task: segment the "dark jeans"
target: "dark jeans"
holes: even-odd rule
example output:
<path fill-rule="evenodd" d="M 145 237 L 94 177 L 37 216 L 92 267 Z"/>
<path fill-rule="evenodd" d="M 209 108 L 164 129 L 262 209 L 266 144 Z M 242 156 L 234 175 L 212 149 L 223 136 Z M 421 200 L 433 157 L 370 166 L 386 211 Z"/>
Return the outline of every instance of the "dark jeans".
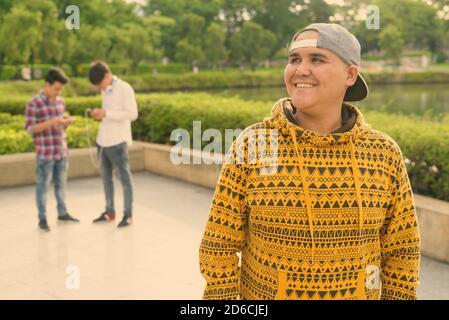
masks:
<path fill-rule="evenodd" d="M 59 160 L 44 160 L 37 157 L 36 160 L 36 201 L 38 209 L 38 214 L 39 220 L 46 220 L 46 206 L 47 192 L 52 180 L 53 182 L 55 195 L 57 202 L 57 207 L 58 215 L 61 216 L 65 215 L 67 211 L 65 203 L 65 190 L 67 178 L 68 163 L 67 159 Z"/>
<path fill-rule="evenodd" d="M 104 187 L 106 203 L 106 211 L 115 213 L 114 200 L 114 193 L 113 172 L 114 170 L 122 185 L 124 196 L 124 216 L 132 216 L 132 207 L 133 195 L 132 180 L 128 158 L 128 147 L 126 142 L 110 147 L 101 147 L 97 145 L 98 156 L 99 156 L 101 163 L 101 169 L 100 167 Z"/>

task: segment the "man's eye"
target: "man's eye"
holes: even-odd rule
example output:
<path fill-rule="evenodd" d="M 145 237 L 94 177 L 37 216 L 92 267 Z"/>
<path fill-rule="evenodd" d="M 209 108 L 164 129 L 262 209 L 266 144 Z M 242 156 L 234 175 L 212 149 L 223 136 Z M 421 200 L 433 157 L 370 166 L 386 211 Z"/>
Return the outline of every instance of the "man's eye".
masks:
<path fill-rule="evenodd" d="M 298 63 L 300 59 L 298 58 L 290 58 L 289 61 L 289 63 Z"/>
<path fill-rule="evenodd" d="M 312 61 L 314 63 L 321 63 L 324 61 L 318 58 L 313 58 Z"/>

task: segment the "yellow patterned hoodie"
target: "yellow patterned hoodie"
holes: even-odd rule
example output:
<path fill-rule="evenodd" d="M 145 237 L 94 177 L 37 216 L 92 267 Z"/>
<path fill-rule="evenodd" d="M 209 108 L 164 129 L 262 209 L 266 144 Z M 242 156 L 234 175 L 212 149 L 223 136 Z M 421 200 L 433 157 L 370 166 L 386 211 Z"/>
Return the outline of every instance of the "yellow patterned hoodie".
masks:
<path fill-rule="evenodd" d="M 292 109 L 291 100 L 287 98 L 278 101 L 273 108 L 271 117 L 244 130 L 227 154 L 215 191 L 199 252 L 201 273 L 207 282 L 203 299 L 416 299 L 419 268 L 419 233 L 412 191 L 400 148 L 388 135 L 370 128 L 357 108 L 344 102 L 341 115 L 354 119 L 349 128 L 338 130 L 325 136 L 302 128 L 287 118 Z M 255 144 L 259 150 L 265 149 L 268 161 L 262 161 L 262 157 L 252 157 Z M 271 139 L 277 135 L 276 144 Z"/>

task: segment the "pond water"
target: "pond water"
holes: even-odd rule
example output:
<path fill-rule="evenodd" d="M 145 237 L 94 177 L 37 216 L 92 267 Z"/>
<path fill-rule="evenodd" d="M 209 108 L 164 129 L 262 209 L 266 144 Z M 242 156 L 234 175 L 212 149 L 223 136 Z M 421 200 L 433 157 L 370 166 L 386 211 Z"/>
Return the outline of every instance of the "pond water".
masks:
<path fill-rule="evenodd" d="M 363 101 L 353 103 L 362 109 L 376 110 L 404 114 L 426 115 L 434 119 L 438 118 L 445 114 L 449 114 L 449 84 L 422 84 L 418 85 L 370 85 L 370 95 Z M 208 90 L 207 92 L 227 97 L 237 96 L 245 100 L 250 100 L 263 101 L 269 103 L 274 103 L 277 99 L 287 96 L 286 90 L 282 87 L 276 87 L 272 88 L 252 88 L 234 89 Z"/>

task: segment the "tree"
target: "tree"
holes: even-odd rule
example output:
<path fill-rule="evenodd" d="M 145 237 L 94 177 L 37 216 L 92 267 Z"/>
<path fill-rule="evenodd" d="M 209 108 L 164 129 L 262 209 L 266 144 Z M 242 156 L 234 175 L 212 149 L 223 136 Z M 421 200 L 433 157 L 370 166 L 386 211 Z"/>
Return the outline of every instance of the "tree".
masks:
<path fill-rule="evenodd" d="M 377 5 L 382 13 L 381 20 L 381 26 L 395 26 L 401 33 L 405 44 L 417 48 L 424 48 L 429 49 L 433 52 L 437 51 L 442 35 L 442 25 L 437 16 L 437 10 L 431 6 L 422 1 L 410 0 L 397 0 L 393 1 L 383 0 L 378 0 L 373 3 Z"/>
<path fill-rule="evenodd" d="M 273 47 L 276 39 L 274 35 L 271 31 L 266 30 L 260 25 L 254 22 L 249 21 L 243 24 L 243 28 L 234 34 L 231 40 L 231 51 L 234 58 L 238 61 L 243 63 L 247 63 L 254 69 L 257 63 L 267 58 Z"/>
<path fill-rule="evenodd" d="M 289 0 L 264 0 L 263 3 L 257 11 L 253 21 L 260 24 L 266 29 L 272 31 L 276 37 L 276 43 L 270 55 L 271 56 L 281 48 L 285 48 L 290 42 L 292 37 L 297 31 L 311 23 L 318 22 L 328 22 L 330 17 L 334 14 L 334 8 L 328 4 L 323 0 L 306 1 L 302 0 L 293 1 Z"/>
<path fill-rule="evenodd" d="M 179 37 L 176 33 L 176 20 L 173 18 L 164 16 L 156 15 L 151 15 L 153 16 L 144 17 L 144 26 L 150 30 L 151 30 L 150 35 L 151 41 L 155 48 L 160 48 L 160 54 L 167 57 L 173 59 L 176 51 L 176 45 L 179 40 Z"/>
<path fill-rule="evenodd" d="M 335 13 L 333 7 L 328 4 L 323 0 L 312 0 L 314 1 L 310 1 L 303 11 L 306 16 L 309 23 L 317 23 L 322 22 L 324 23 L 329 22 L 329 18 Z"/>
<path fill-rule="evenodd" d="M 69 50 L 68 56 L 70 61 L 75 65 L 77 64 L 88 63 L 95 59 L 107 60 L 110 49 L 112 44 L 111 39 L 112 35 L 109 28 L 97 28 L 90 25 L 84 25 L 74 34 L 76 36 L 70 37 Z"/>
<path fill-rule="evenodd" d="M 33 51 L 40 42 L 42 36 L 39 30 L 42 22 L 42 14 L 39 12 L 31 12 L 22 5 L 20 4 L 13 7 L 10 12 L 5 15 L 0 30 L 0 55 L 2 58 L 3 62 L 14 64 L 14 63 L 23 64 L 29 63 Z"/>
<path fill-rule="evenodd" d="M 206 25 L 209 25 L 219 14 L 221 8 L 223 4 L 223 0 L 188 0 L 186 3 L 186 11 L 193 13 L 204 18 Z"/>
<path fill-rule="evenodd" d="M 362 54 L 372 51 L 380 51 L 380 47 L 379 40 L 380 30 L 372 29 L 367 29 L 365 24 L 365 20 L 357 21 L 355 26 L 351 30 L 356 37 L 359 41 L 361 45 Z"/>
<path fill-rule="evenodd" d="M 2 0 L 0 3 L 0 19 L 6 12 L 10 12 L 9 11 L 12 6 L 14 2 L 14 0 Z"/>
<path fill-rule="evenodd" d="M 133 24 L 126 24 L 123 31 L 122 43 L 119 44 L 125 49 L 125 56 L 130 60 L 131 64 L 131 70 L 136 72 L 137 66 L 143 61 L 147 61 L 154 60 L 158 55 L 155 51 L 150 40 L 150 31 L 140 26 Z"/>
<path fill-rule="evenodd" d="M 201 47 L 202 41 L 202 37 L 204 33 L 205 23 L 205 19 L 198 15 L 191 13 L 186 13 L 181 20 L 179 26 L 179 35 L 183 38 L 187 39 L 189 43 L 193 44 L 193 45 Z"/>
<path fill-rule="evenodd" d="M 380 44 L 383 50 L 384 50 L 385 58 L 393 60 L 396 65 L 400 65 L 400 59 L 404 43 L 401 33 L 394 25 L 390 25 L 381 31 L 380 38 Z"/>
<path fill-rule="evenodd" d="M 257 12 L 261 11 L 263 7 L 263 0 L 223 0 L 222 8 L 220 11 L 220 20 L 222 20 L 225 27 L 226 33 L 226 45 L 229 49 L 231 46 L 231 39 L 234 33 L 238 31 L 242 26 L 244 22 L 252 19 L 256 16 Z"/>
<path fill-rule="evenodd" d="M 204 61 L 204 55 L 201 47 L 194 44 L 189 43 L 188 39 L 183 39 L 178 42 L 176 46 L 176 50 L 175 59 L 180 62 L 191 64 L 193 66 L 195 66 L 202 61 Z"/>
<path fill-rule="evenodd" d="M 272 31 L 276 37 L 275 44 L 272 49 L 276 52 L 280 48 L 284 48 L 289 44 L 294 33 L 302 27 L 305 27 L 307 23 L 306 17 L 291 7 L 293 1 L 287 0 L 264 0 L 263 5 L 256 14 L 253 21 L 261 25 L 266 29 Z"/>
<path fill-rule="evenodd" d="M 169 0 L 171 1 L 163 0 L 150 0 L 144 8 L 146 15 L 156 15 L 170 17 L 179 20 L 185 11 L 186 0 Z"/>
<path fill-rule="evenodd" d="M 61 62 L 62 60 L 64 48 L 61 39 L 66 31 L 65 26 L 58 18 L 58 11 L 55 3 L 51 0 L 42 0 L 38 1 L 28 0 L 21 0 L 21 2 L 29 12 L 40 12 L 43 18 L 39 27 L 41 35 L 40 40 L 33 49 L 33 59 L 32 63 L 50 63 L 57 64 Z"/>
<path fill-rule="evenodd" d="M 209 65 L 215 66 L 227 57 L 227 51 L 225 45 L 225 33 L 223 28 L 219 24 L 215 23 L 211 23 L 207 29 L 204 38 L 204 42 L 203 47 L 204 51 L 205 59 Z"/>

